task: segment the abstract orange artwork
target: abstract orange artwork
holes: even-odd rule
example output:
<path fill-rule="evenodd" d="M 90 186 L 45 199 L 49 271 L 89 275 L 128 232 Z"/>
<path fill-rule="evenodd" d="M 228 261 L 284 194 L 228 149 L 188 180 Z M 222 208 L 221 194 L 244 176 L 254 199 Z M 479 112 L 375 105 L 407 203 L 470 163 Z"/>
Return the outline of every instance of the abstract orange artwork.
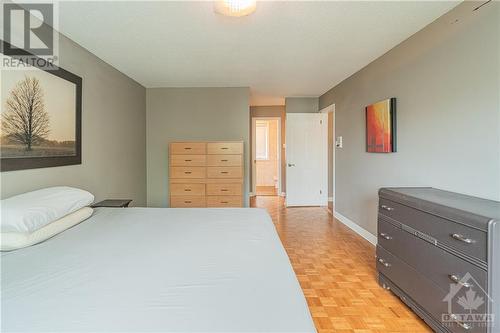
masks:
<path fill-rule="evenodd" d="M 373 104 L 366 107 L 366 152 L 385 153 L 396 152 L 396 98 L 391 98 Z"/>

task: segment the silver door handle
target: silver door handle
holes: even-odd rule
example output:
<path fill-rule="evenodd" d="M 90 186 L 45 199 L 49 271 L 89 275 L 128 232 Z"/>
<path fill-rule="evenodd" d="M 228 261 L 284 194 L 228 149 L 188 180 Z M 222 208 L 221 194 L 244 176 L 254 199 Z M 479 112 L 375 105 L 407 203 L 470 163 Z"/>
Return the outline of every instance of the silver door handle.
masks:
<path fill-rule="evenodd" d="M 475 242 L 473 239 L 467 238 L 460 234 L 457 234 L 455 233 L 450 236 L 455 239 L 463 242 L 469 244 L 471 244 Z"/>
<path fill-rule="evenodd" d="M 467 288 L 473 287 L 472 286 L 472 284 L 466 282 L 462 282 L 459 276 L 452 274 L 453 275 L 449 275 L 450 281 L 451 279 L 454 283 L 459 284 L 464 287 Z"/>
<path fill-rule="evenodd" d="M 390 207 L 386 205 L 381 205 L 381 208 L 387 211 L 392 211 L 395 209 L 392 207 Z"/>
<path fill-rule="evenodd" d="M 387 240 L 391 240 L 392 238 L 392 237 L 385 233 L 380 233 L 379 235 L 383 238 Z"/>
<path fill-rule="evenodd" d="M 288 167 L 295 167 L 295 164 L 289 163 L 288 162 Z"/>

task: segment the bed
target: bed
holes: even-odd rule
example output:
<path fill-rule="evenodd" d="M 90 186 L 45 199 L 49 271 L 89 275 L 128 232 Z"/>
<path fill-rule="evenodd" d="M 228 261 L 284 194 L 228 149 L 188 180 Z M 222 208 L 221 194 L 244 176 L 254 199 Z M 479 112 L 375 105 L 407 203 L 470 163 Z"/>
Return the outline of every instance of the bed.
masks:
<path fill-rule="evenodd" d="M 300 332 L 316 332 L 303 294 L 269 215 L 262 209 L 229 209 L 97 208 L 91 218 L 40 244 L 11 252 L 3 252 L 1 258 L 1 295 L 2 332 L 18 331 L 31 332 Z"/>

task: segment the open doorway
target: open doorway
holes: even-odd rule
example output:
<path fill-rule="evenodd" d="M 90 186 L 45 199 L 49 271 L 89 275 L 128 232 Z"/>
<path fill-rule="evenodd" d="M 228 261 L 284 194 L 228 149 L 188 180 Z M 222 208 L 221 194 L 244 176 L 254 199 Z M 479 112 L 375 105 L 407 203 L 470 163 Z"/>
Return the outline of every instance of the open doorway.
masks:
<path fill-rule="evenodd" d="M 252 118 L 253 149 L 252 150 L 253 169 L 252 181 L 253 193 L 258 196 L 278 196 L 281 192 L 281 119 L 272 117 L 258 118 Z"/>

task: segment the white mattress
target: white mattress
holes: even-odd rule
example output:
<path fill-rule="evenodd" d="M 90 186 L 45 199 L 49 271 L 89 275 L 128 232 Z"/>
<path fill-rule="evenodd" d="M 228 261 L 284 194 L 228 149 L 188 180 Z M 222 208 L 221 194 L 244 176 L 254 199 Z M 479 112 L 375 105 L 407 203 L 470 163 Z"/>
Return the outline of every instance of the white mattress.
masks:
<path fill-rule="evenodd" d="M 303 294 L 270 218 L 263 209 L 224 209 L 100 208 L 86 221 L 38 245 L 1 254 L 1 332 L 17 331 L 34 332 L 48 331 L 102 332 L 316 332 Z"/>

